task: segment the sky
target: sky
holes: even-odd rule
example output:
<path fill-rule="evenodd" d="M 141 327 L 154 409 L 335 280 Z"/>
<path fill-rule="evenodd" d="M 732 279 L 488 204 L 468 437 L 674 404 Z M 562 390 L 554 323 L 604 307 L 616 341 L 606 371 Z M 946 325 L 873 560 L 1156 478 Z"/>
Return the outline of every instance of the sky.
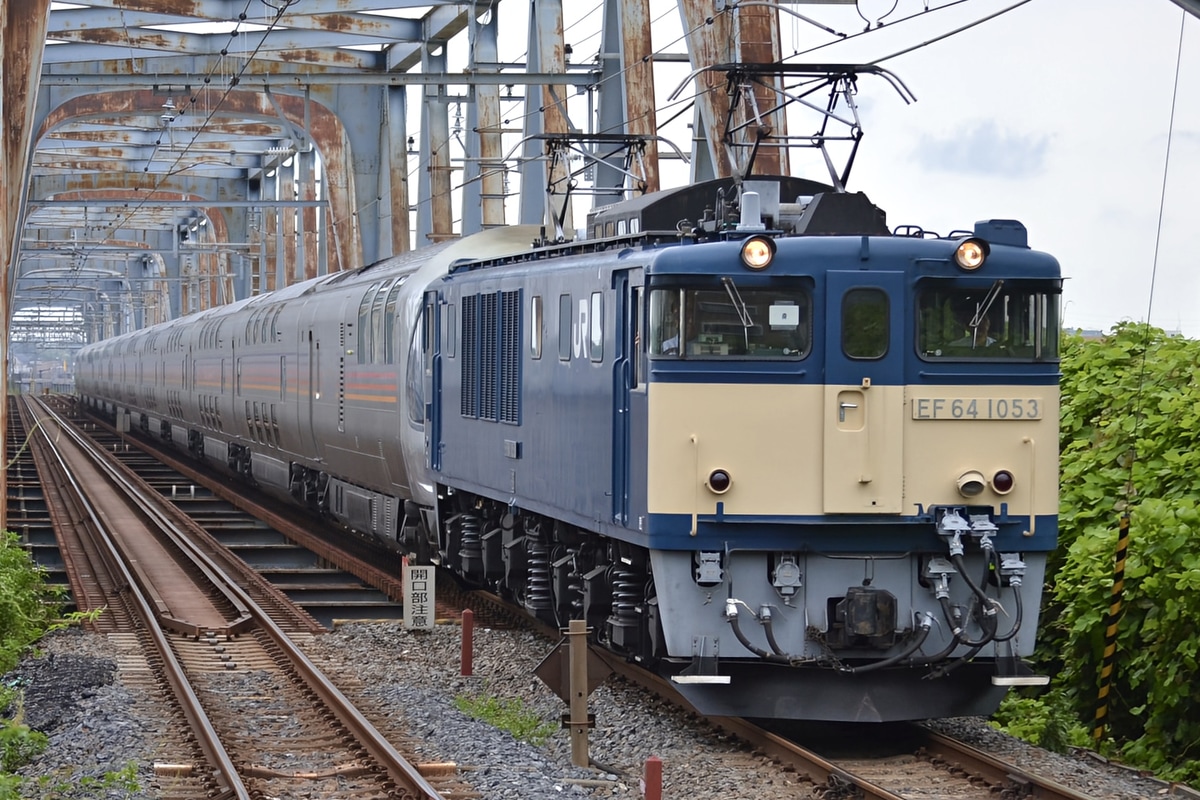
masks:
<path fill-rule="evenodd" d="M 982 24 L 903 55 L 887 57 L 1014 5 L 1018 0 L 897 0 L 883 27 L 793 59 L 814 62 L 880 62 L 902 80 L 918 100 L 908 106 L 883 80 L 861 78 L 858 95 L 864 135 L 847 189 L 864 192 L 887 213 L 889 225 L 913 224 L 944 234 L 990 218 L 1018 219 L 1028 228 L 1030 246 L 1058 257 L 1065 277 L 1064 317 L 1067 327 L 1106 331 L 1123 320 L 1144 321 L 1200 339 L 1200 84 L 1200 21 L 1169 0 L 1032 0 Z M 844 33 L 859 34 L 867 25 L 854 6 L 806 3 L 785 6 Z M 834 40 L 829 34 L 784 12 L 781 16 L 785 56 Z M 666 47 L 681 29 L 673 0 L 652 0 L 654 48 L 683 53 L 683 44 Z M 868 18 L 887 13 L 894 0 L 860 0 L 860 8 Z M 578 41 L 592 25 L 572 26 L 568 7 L 566 41 Z M 595 39 L 575 51 L 595 52 Z M 921 14 L 925 4 L 946 9 Z"/>

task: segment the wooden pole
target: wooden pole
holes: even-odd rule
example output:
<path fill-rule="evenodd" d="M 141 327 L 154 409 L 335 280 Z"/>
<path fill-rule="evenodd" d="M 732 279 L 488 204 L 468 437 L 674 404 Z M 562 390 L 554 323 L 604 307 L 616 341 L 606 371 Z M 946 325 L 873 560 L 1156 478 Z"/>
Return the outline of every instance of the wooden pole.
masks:
<path fill-rule="evenodd" d="M 1119 622 L 1122 609 L 1125 566 L 1129 540 L 1130 516 L 1127 511 L 1120 519 L 1118 538 L 1114 569 L 1114 579 L 1110 597 L 1110 606 L 1106 621 L 1104 649 L 1100 675 L 1100 684 L 1093 731 L 1093 740 L 1098 744 L 1102 739 L 1105 731 L 1108 708 L 1108 699 L 1114 670 Z"/>
<path fill-rule="evenodd" d="M 587 665 L 588 648 L 587 643 L 588 631 L 585 620 L 571 620 L 568 627 L 569 659 L 569 681 L 570 701 L 569 706 L 572 765 L 586 767 L 590 766 L 588 730 L 589 725 L 587 707 L 588 686 Z"/>

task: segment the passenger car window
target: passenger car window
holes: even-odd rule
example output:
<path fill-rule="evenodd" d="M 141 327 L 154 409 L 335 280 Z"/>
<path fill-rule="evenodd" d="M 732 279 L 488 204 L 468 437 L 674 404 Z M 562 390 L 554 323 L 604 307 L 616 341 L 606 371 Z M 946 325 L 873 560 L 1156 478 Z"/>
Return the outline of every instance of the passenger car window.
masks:
<path fill-rule="evenodd" d="M 603 361 L 603 295 L 599 292 L 592 292 L 591 297 L 590 320 L 590 356 L 592 361 Z"/>

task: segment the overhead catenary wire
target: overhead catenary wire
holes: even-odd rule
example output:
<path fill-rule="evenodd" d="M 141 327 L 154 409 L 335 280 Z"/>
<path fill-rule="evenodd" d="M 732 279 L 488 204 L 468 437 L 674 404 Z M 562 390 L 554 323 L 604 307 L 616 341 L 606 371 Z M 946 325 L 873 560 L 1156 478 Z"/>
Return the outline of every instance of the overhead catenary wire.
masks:
<path fill-rule="evenodd" d="M 797 52 L 785 60 L 814 52 L 819 49 L 883 31 L 885 26 L 877 25 L 855 34 L 847 34 L 785 8 L 769 0 L 745 0 L 727 5 L 666 43 L 657 47 L 637 64 L 623 67 L 589 85 L 589 90 L 596 90 L 609 82 L 623 78 L 631 69 L 653 60 L 654 56 L 664 53 L 702 28 L 713 25 L 723 15 L 734 14 L 742 7 L 758 6 L 773 7 L 798 17 L 804 22 L 827 32 L 836 38 L 803 52 Z M 1030 0 L 1019 0 L 1002 9 L 974 20 L 933 38 L 876 59 L 868 63 L 875 64 L 909 53 L 975 27 L 1026 4 Z M 690 96 L 672 99 L 664 105 L 650 108 L 638 117 L 632 117 L 624 121 L 659 115 L 663 111 L 678 107 L 678 111 L 667 122 L 675 119 L 694 106 L 695 102 L 706 94 L 724 90 L 722 86 L 714 85 L 698 89 Z M 887 23 L 886 30 L 891 31 L 901 24 L 964 4 L 969 0 L 952 0 L 932 9 L 926 2 L 923 10 Z M 545 110 L 542 104 L 526 104 L 524 112 L 503 118 L 505 123 L 521 122 Z M 487 170 L 475 176 L 466 177 L 451 188 L 456 190 L 497 172 L 508 172 L 506 167 Z M 581 20 L 596 15 L 598 5 L 586 12 L 583 17 L 565 28 L 564 32 L 580 24 Z M 408 173 L 410 179 L 428 164 L 419 158 Z M 677 9 L 668 9 L 651 22 L 652 26 Z M 419 208 L 431 199 L 419 199 L 412 207 Z M 597 129 L 598 133 L 612 133 L 612 128 Z"/>

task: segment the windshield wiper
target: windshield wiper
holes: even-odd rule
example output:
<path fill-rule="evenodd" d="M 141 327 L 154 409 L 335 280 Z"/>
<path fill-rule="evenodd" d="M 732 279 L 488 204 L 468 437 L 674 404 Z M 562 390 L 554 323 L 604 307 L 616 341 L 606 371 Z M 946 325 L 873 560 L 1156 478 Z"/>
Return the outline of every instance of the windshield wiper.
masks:
<path fill-rule="evenodd" d="M 731 278 L 726 276 L 721 278 L 722 282 L 739 318 L 744 330 L 745 346 L 749 350 L 749 331 L 754 324 L 751 318 L 749 311 L 736 286 Z"/>
<path fill-rule="evenodd" d="M 1003 285 L 1004 280 L 997 280 L 989 289 L 982 301 L 978 304 L 976 312 L 969 324 L 969 326 L 973 331 L 978 328 L 984 318 L 988 313 L 998 296 Z"/>

